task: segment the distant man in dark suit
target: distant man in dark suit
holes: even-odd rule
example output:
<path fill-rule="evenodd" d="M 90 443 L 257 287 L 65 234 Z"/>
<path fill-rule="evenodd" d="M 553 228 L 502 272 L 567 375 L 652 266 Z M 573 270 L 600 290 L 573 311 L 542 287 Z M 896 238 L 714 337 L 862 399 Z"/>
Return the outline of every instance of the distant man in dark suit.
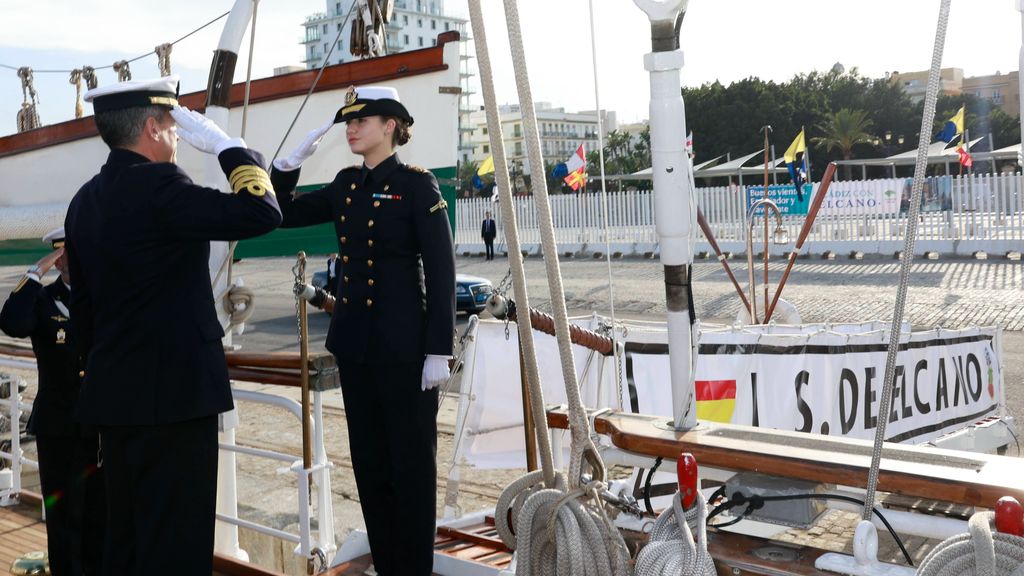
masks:
<path fill-rule="evenodd" d="M 27 430 L 36 437 L 40 478 L 46 514 L 48 560 L 52 576 L 100 574 L 106 513 L 102 475 L 97 466 L 98 438 L 95 430 L 84 430 L 74 422 L 73 413 L 79 393 L 79 362 L 73 347 L 68 306 L 71 280 L 64 251 L 65 233 L 62 226 L 47 233 L 42 239 L 54 249 L 30 268 L 0 310 L 0 330 L 12 337 L 30 337 L 38 368 L 38 387 Z M 61 273 L 54 282 L 44 286 L 40 280 L 53 267 Z"/>
<path fill-rule="evenodd" d="M 84 99 L 93 103 L 98 131 L 111 150 L 104 167 L 73 197 L 65 223 L 70 270 L 76 284 L 70 301 L 76 344 L 87 363 L 76 417 L 83 423 L 99 426 L 110 514 L 103 574 L 113 576 L 149 574 L 195 575 L 212 573 L 218 452 L 218 414 L 234 408 L 222 345 L 223 329 L 217 319 L 210 281 L 210 240 L 238 240 L 267 233 L 278 226 L 282 217 L 261 156 L 199 114 L 176 106 L 177 78 L 173 76 L 154 81 L 125 82 L 88 91 Z M 196 185 L 174 162 L 178 136 L 203 152 L 216 154 L 234 194 Z"/>
<path fill-rule="evenodd" d="M 482 223 L 481 234 L 486 250 L 486 260 L 493 260 L 494 256 L 494 250 L 493 245 L 497 232 L 495 222 L 491 216 L 491 212 L 487 211 Z"/>

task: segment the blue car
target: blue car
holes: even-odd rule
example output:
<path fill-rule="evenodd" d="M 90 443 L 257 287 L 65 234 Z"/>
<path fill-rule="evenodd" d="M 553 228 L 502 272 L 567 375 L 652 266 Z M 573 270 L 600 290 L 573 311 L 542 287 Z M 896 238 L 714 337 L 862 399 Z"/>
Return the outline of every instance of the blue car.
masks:
<path fill-rule="evenodd" d="M 493 291 L 493 284 L 488 279 L 462 274 L 456 274 L 456 311 L 471 314 L 475 314 L 484 310 L 486 302 Z M 327 271 L 323 270 L 314 273 L 311 282 L 313 286 L 326 289 L 327 283 Z"/>

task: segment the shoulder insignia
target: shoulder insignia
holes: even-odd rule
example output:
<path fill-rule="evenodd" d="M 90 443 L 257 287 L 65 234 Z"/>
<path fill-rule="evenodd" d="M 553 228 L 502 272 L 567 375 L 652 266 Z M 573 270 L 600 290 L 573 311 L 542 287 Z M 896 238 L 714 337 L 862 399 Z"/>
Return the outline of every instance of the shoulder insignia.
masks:
<path fill-rule="evenodd" d="M 439 210 L 443 210 L 447 208 L 447 204 L 446 200 L 442 199 L 440 201 L 429 209 L 429 213 L 433 213 Z"/>
<path fill-rule="evenodd" d="M 419 166 L 407 164 L 403 164 L 404 168 L 412 172 L 421 173 L 429 173 L 429 170 Z"/>
<path fill-rule="evenodd" d="M 228 179 L 233 193 L 237 193 L 244 191 L 254 196 L 262 196 L 268 192 L 273 195 L 274 191 L 267 173 L 264 169 L 256 165 L 247 164 L 239 166 L 232 171 Z"/>

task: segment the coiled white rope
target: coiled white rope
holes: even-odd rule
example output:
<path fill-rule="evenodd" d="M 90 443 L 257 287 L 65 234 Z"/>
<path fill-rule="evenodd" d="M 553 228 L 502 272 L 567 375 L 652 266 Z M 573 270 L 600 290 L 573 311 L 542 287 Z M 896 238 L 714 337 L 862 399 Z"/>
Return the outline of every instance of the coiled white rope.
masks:
<path fill-rule="evenodd" d="M 940 543 L 931 551 L 918 568 L 917 576 L 1024 576 L 1024 538 L 1013 535 L 993 532 L 991 525 L 994 518 L 994 512 L 978 512 L 969 519 L 969 532 L 949 538 Z"/>
<path fill-rule="evenodd" d="M 546 435 L 546 417 L 530 327 L 527 315 L 518 323 L 538 440 L 542 455 L 543 470 L 529 474 L 512 483 L 503 493 L 496 509 L 498 530 L 504 542 L 517 550 L 517 574 L 611 576 L 630 573 L 629 554 L 621 535 L 611 522 L 600 496 L 604 489 L 605 467 L 590 436 L 589 426 L 578 388 L 549 203 L 544 177 L 537 177 L 533 181 L 556 331 L 569 410 L 572 449 L 569 476 L 554 478 Z M 518 306 L 527 308 L 525 282 L 501 135 L 480 0 L 470 0 L 469 4 L 494 155 L 504 224 L 508 236 L 510 261 Z M 526 67 L 517 4 L 512 0 L 504 4 L 531 166 L 543 166 L 536 118 Z M 594 480 L 581 486 L 584 460 L 593 473 Z M 503 517 L 511 508 L 516 531 L 514 537 Z M 574 490 L 566 492 L 566 484 Z"/>
<path fill-rule="evenodd" d="M 635 572 L 637 576 L 665 575 L 670 576 L 715 576 L 716 570 L 712 558 L 707 548 L 707 534 L 706 530 L 707 504 L 702 494 L 698 492 L 694 506 L 685 512 L 682 507 L 681 493 L 677 492 L 674 497 L 672 507 L 667 509 L 658 517 L 650 534 L 649 541 L 637 556 Z"/>

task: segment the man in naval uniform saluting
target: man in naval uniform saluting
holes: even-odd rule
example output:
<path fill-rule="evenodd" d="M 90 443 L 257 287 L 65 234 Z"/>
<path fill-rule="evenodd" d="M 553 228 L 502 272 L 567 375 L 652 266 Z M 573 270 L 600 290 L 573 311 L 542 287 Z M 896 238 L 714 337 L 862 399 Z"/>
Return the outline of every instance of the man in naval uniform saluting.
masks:
<path fill-rule="evenodd" d="M 382 575 L 430 575 L 432 566 L 436 510 L 436 418 L 439 384 L 446 380 L 453 347 L 455 296 L 454 250 L 447 211 L 434 176 L 425 169 L 402 163 L 394 150 L 408 141 L 413 120 L 392 87 L 353 88 L 332 122 L 313 131 L 291 156 L 275 161 L 271 178 L 280 195 L 284 227 L 299 227 L 334 221 L 339 244 L 338 294 L 325 347 L 337 357 L 356 481 L 376 572 Z M 350 150 L 364 159 L 362 164 L 341 170 L 330 184 L 318 190 L 292 197 L 303 162 L 314 152 L 324 134 L 338 122 L 344 122 Z"/>
<path fill-rule="evenodd" d="M 81 422 L 99 427 L 110 514 L 103 574 L 113 576 L 145 574 L 196 575 L 212 573 L 218 448 L 218 415 L 233 406 L 208 267 L 211 240 L 238 240 L 264 234 L 279 226 L 281 215 L 264 166 L 263 157 L 198 113 L 176 106 L 177 76 L 157 80 L 126 82 L 90 90 L 84 100 L 93 103 L 98 131 L 111 150 L 104 167 L 73 197 L 65 223 L 70 270 L 76 284 L 70 301 L 76 341 L 86 361 L 77 415 Z M 205 153 L 217 154 L 233 194 L 197 185 L 174 163 L 178 136 Z"/>
<path fill-rule="evenodd" d="M 79 392 L 79 362 L 72 343 L 69 318 L 70 277 L 64 250 L 65 236 L 64 227 L 47 232 L 43 239 L 54 250 L 29 268 L 0 311 L 0 330 L 12 337 L 30 337 L 38 368 L 38 387 L 27 430 L 36 437 L 40 478 L 46 514 L 48 560 L 51 576 L 80 575 L 100 574 L 106 513 L 101 469 L 97 468 L 98 442 L 95 430 L 84 430 L 74 422 L 73 413 Z M 40 280 L 53 267 L 61 273 L 54 282 L 44 286 Z"/>

